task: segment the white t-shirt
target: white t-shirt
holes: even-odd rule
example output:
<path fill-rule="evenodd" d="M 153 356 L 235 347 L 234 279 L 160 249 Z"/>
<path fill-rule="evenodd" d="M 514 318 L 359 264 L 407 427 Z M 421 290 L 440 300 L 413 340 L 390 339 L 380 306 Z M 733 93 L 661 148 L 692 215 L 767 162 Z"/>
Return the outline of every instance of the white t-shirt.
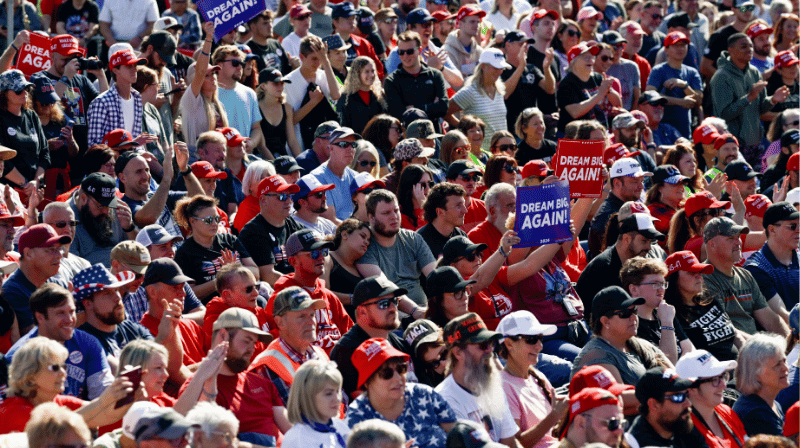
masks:
<path fill-rule="evenodd" d="M 482 119 L 486 126 L 482 148 L 489 152 L 491 139 L 494 133 L 503 130 L 507 130 L 507 121 L 506 117 L 507 113 L 504 97 L 500 92 L 495 92 L 493 100 L 484 93 L 479 92 L 475 84 L 471 84 L 457 92 L 452 99 L 463 111 L 463 115 L 470 114 Z"/>
<path fill-rule="evenodd" d="M 299 50 L 300 42 L 302 38 L 293 32 L 286 36 L 281 43 L 284 49 L 289 56 L 299 57 Z"/>
<path fill-rule="evenodd" d="M 502 412 L 502 419 L 498 421 L 490 416 L 480 408 L 473 395 L 460 386 L 450 374 L 434 389 L 449 403 L 459 420 L 466 419 L 484 425 L 493 441 L 498 442 L 503 439 L 515 436 L 519 429 L 511 414 L 504 394 L 500 397 L 495 397 L 495 410 Z"/>
<path fill-rule="evenodd" d="M 120 104 L 123 115 L 125 130 L 132 134 L 134 123 L 134 99 L 132 95 L 128 100 L 120 97 Z"/>
<path fill-rule="evenodd" d="M 304 446 L 318 448 L 341 448 L 340 444 L 337 439 L 336 435 L 332 433 L 326 433 L 315 431 L 311 427 L 304 423 L 300 423 L 294 425 L 285 435 L 282 443 L 288 447 L 297 447 Z M 339 419 L 332 419 L 333 425 L 336 431 L 346 440 L 349 434 L 350 429 L 344 421 Z"/>
<path fill-rule="evenodd" d="M 313 230 L 325 236 L 334 236 L 337 226 L 331 221 L 327 219 L 322 217 L 318 217 L 316 223 L 311 223 L 301 218 L 295 214 L 291 216 L 299 223 L 305 227 Z"/>
<path fill-rule="evenodd" d="M 159 12 L 156 0 L 105 0 L 99 15 L 99 22 L 109 22 L 113 34 L 116 39 L 122 41 L 129 41 L 135 37 L 146 28 L 148 22 L 156 22 L 159 18 Z"/>
<path fill-rule="evenodd" d="M 287 97 L 287 103 L 292 107 L 295 112 L 301 108 L 302 101 L 306 94 L 309 83 L 302 75 L 299 68 L 290 73 L 287 77 L 292 83 L 285 83 L 285 90 Z M 322 69 L 316 71 L 316 77 L 314 81 L 321 89 L 327 99 L 331 99 L 330 91 L 325 73 Z M 301 148 L 307 147 L 302 140 L 299 123 L 296 123 L 295 126 L 298 142 Z M 310 141 L 307 146 L 310 147 L 311 143 Z"/>

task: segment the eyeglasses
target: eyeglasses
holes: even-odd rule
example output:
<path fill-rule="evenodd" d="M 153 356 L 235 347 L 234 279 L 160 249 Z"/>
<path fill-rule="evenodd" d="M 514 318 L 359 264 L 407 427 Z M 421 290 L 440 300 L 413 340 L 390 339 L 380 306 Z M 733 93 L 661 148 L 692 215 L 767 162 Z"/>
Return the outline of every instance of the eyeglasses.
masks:
<path fill-rule="evenodd" d="M 605 63 L 611 60 L 611 57 L 606 55 L 604 55 L 599 58 L 602 62 L 604 62 Z"/>
<path fill-rule="evenodd" d="M 509 339 L 516 342 L 516 341 L 523 340 L 529 345 L 535 345 L 543 341 L 543 335 L 517 335 L 515 336 L 509 336 Z"/>
<path fill-rule="evenodd" d="M 68 225 L 71 227 L 76 227 L 77 225 L 77 221 L 73 220 L 69 220 L 71 221 L 61 221 L 51 224 L 53 227 L 61 229 L 67 227 Z"/>
<path fill-rule="evenodd" d="M 391 380 L 394 376 L 395 372 L 401 376 L 405 374 L 408 370 L 408 363 L 398 363 L 394 368 L 387 366 L 382 367 L 377 373 L 379 378 L 386 380 Z"/>
<path fill-rule="evenodd" d="M 468 287 L 462 290 L 453 293 L 453 296 L 455 300 L 463 300 L 468 297 L 470 290 L 471 290 L 468 285 Z"/>
<path fill-rule="evenodd" d="M 329 253 L 329 249 L 326 248 L 324 249 L 313 250 L 308 252 L 312 260 L 316 260 L 320 258 L 321 257 L 327 257 Z"/>
<path fill-rule="evenodd" d="M 398 126 L 391 126 L 389 129 L 401 134 L 402 132 L 402 128 Z"/>
<path fill-rule="evenodd" d="M 46 367 L 49 371 L 53 372 L 66 371 L 66 364 L 51 364 Z"/>
<path fill-rule="evenodd" d="M 469 147 L 467 146 L 460 146 L 462 147 L 455 148 L 454 151 L 456 154 L 461 155 L 466 154 L 466 153 L 469 149 Z"/>
<path fill-rule="evenodd" d="M 357 146 L 357 142 L 350 142 L 343 141 L 339 142 L 333 143 L 332 144 L 341 148 L 345 149 L 349 147 L 355 149 Z"/>
<path fill-rule="evenodd" d="M 797 231 L 798 227 L 798 223 L 791 223 L 787 224 L 783 224 L 778 226 L 779 227 L 783 227 L 787 228 L 791 231 Z"/>
<path fill-rule="evenodd" d="M 437 358 L 437 359 L 430 361 L 427 362 L 427 364 L 430 368 L 434 370 L 438 368 L 442 363 L 446 361 L 449 351 L 446 349 L 444 349 Z"/>
<path fill-rule="evenodd" d="M 509 152 L 514 153 L 517 149 L 517 145 L 515 144 L 506 144 L 502 145 L 498 145 L 493 148 L 495 148 L 502 152 Z"/>
<path fill-rule="evenodd" d="M 510 165 L 504 165 L 503 170 L 508 173 L 510 174 L 514 173 L 518 173 L 519 171 L 518 167 L 517 167 Z"/>
<path fill-rule="evenodd" d="M 399 56 L 408 55 L 413 55 L 416 51 L 418 49 L 414 48 L 411 48 L 413 49 L 401 50 L 403 49 L 398 49 L 397 52 Z"/>
<path fill-rule="evenodd" d="M 461 180 L 464 182 L 476 182 L 480 181 L 481 177 L 478 173 L 473 175 L 460 175 Z"/>
<path fill-rule="evenodd" d="M 312 194 L 310 194 L 306 197 L 313 197 L 319 199 L 326 197 L 326 192 L 324 191 L 320 192 L 314 193 Z"/>
<path fill-rule="evenodd" d="M 654 289 L 659 290 L 665 290 L 668 288 L 669 282 L 664 281 L 666 282 L 648 282 L 639 284 L 639 286 L 649 285 L 650 286 Z"/>
<path fill-rule="evenodd" d="M 682 393 L 678 393 L 664 396 L 664 399 L 667 399 L 672 402 L 677 404 L 684 403 L 687 398 L 688 398 L 688 394 L 685 392 L 680 392 Z"/>
<path fill-rule="evenodd" d="M 481 351 L 486 351 L 490 349 L 492 349 L 493 350 L 496 345 L 496 339 L 492 338 L 484 341 L 480 343 L 474 344 L 472 345 L 477 345 Z"/>
<path fill-rule="evenodd" d="M 569 37 L 576 37 L 580 38 L 582 34 L 581 31 L 579 31 L 570 29 L 566 31 L 566 32 Z"/>
<path fill-rule="evenodd" d="M 663 15 L 659 14 L 651 14 L 652 19 L 658 21 L 662 20 L 663 19 Z"/>
<path fill-rule="evenodd" d="M 396 24 L 398 20 L 397 18 L 387 18 L 386 20 L 385 18 L 383 22 L 387 24 Z"/>
<path fill-rule="evenodd" d="M 364 306 L 376 305 L 379 310 L 384 310 L 388 309 L 391 305 L 397 306 L 398 302 L 398 297 L 390 297 L 367 303 L 361 305 Z"/>
<path fill-rule="evenodd" d="M 242 290 L 247 294 L 252 294 L 255 290 L 256 292 L 257 286 L 255 285 L 248 285 Z"/>
<path fill-rule="evenodd" d="M 430 181 L 426 183 L 424 182 L 420 182 L 416 183 L 423 186 L 423 188 L 427 188 L 429 189 L 434 187 L 435 185 L 436 184 L 432 181 Z"/>
<path fill-rule="evenodd" d="M 365 167 L 369 166 L 369 167 L 373 168 L 377 165 L 377 161 L 361 160 L 359 163 L 361 167 Z"/>
<path fill-rule="evenodd" d="M 469 262 L 474 262 L 476 258 L 482 258 L 482 254 L 477 252 L 458 258 L 454 261 L 458 261 L 463 259 Z"/>
<path fill-rule="evenodd" d="M 621 428 L 625 430 L 628 423 L 623 419 L 615 417 L 610 419 L 597 419 L 597 421 L 601 423 L 605 428 L 611 432 L 615 431 Z M 587 419 L 593 416 L 590 414 L 586 414 Z"/>
<path fill-rule="evenodd" d="M 234 68 L 242 66 L 246 65 L 245 64 L 243 61 L 232 59 L 228 60 L 221 61 L 224 63 L 225 62 L 229 62 Z"/>
<path fill-rule="evenodd" d="M 711 383 L 713 387 L 717 387 L 721 384 L 727 384 L 730 378 L 728 372 L 724 372 L 723 374 L 713 377 L 709 378 L 698 379 L 695 383 L 695 388 L 702 384 L 707 383 Z"/>
<path fill-rule="evenodd" d="M 217 215 L 212 215 L 214 216 L 209 216 L 204 218 L 198 217 L 191 217 L 202 222 L 208 225 L 214 225 L 219 224 L 221 220 L 221 216 Z"/>
<path fill-rule="evenodd" d="M 755 11 L 755 5 L 753 4 L 749 4 L 751 5 L 745 5 L 738 7 L 738 10 L 743 13 Z"/>
<path fill-rule="evenodd" d="M 266 196 L 271 197 L 276 197 L 280 202 L 284 202 L 289 198 L 289 194 L 285 193 L 282 193 L 278 194 L 266 194 Z"/>
<path fill-rule="evenodd" d="M 628 319 L 636 313 L 636 309 L 627 309 L 623 310 L 617 311 L 611 313 L 612 316 L 617 316 L 621 318 L 622 319 Z"/>

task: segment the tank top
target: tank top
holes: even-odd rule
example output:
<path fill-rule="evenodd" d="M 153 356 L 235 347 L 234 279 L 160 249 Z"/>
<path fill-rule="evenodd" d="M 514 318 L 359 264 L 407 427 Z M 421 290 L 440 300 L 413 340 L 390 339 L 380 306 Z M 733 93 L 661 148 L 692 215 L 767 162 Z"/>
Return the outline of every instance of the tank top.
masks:
<path fill-rule="evenodd" d="M 286 126 L 286 115 L 283 104 L 281 110 L 282 118 L 278 125 L 273 126 L 266 118 L 266 114 L 262 112 L 263 118 L 260 122 L 261 129 L 264 137 L 266 147 L 276 157 L 280 155 L 288 155 L 286 148 L 287 141 Z"/>
<path fill-rule="evenodd" d="M 362 278 L 362 277 L 353 274 L 339 264 L 337 260 L 333 257 L 330 258 L 333 263 L 330 275 L 330 280 L 331 284 L 329 286 L 332 291 L 345 294 L 352 294 L 356 286 Z M 351 305 L 344 305 L 345 309 L 352 319 L 355 319 L 355 307 Z"/>

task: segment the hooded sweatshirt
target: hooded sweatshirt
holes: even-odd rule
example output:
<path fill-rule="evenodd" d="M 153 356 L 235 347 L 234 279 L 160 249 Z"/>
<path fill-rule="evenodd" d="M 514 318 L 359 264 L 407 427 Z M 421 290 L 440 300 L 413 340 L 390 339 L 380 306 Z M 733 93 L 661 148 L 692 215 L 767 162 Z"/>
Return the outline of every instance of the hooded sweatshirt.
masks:
<path fill-rule="evenodd" d="M 483 50 L 478 42 L 473 36 L 469 51 L 462 45 L 457 36 L 458 30 L 455 30 L 447 36 L 443 49 L 446 50 L 452 61 L 465 78 L 473 74 L 478 64 L 479 57 Z"/>
<path fill-rule="evenodd" d="M 749 63 L 745 70 L 740 70 L 730 59 L 728 51 L 723 51 L 717 62 L 718 69 L 710 81 L 713 104 L 714 115 L 723 119 L 727 122 L 730 133 L 736 136 L 741 146 L 752 146 L 760 143 L 763 136 L 763 130 L 759 118 L 761 114 L 770 111 L 773 106 L 766 94 L 766 90 L 762 90 L 756 100 L 751 102 L 746 98 L 753 85 L 761 79 L 760 71 Z"/>

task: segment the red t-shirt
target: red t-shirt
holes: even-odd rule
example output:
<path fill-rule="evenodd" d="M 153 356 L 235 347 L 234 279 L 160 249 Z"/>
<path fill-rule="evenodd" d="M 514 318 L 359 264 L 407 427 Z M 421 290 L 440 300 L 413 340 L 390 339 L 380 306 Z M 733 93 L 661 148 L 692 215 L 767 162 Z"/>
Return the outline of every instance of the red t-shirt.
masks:
<path fill-rule="evenodd" d="M 710 430 L 705 425 L 696 415 L 692 414 L 692 419 L 695 426 L 703 435 L 709 448 L 737 448 L 745 443 L 747 435 L 742 422 L 738 416 L 731 408 L 724 404 L 719 404 L 714 410 L 721 422 L 721 426 L 725 437 L 722 439 L 718 437 Z M 737 444 L 733 437 L 737 437 L 741 444 Z M 726 425 L 734 433 L 732 434 L 726 429 Z"/>
<path fill-rule="evenodd" d="M 576 240 L 566 260 L 562 264 L 563 269 L 566 271 L 569 277 L 572 282 L 577 282 L 582 272 L 587 265 L 586 253 L 578 242 Z"/>
<path fill-rule="evenodd" d="M 221 297 L 217 296 L 206 304 L 206 312 L 204 317 L 203 330 L 205 334 L 205 339 L 204 346 L 211 348 L 213 329 L 213 325 L 216 321 L 221 313 L 233 306 L 224 302 Z M 259 325 L 261 330 L 269 332 L 268 318 L 266 310 L 258 308 L 243 308 L 256 315 Z M 253 359 L 266 349 L 267 345 L 259 341 L 256 345 Z"/>
<path fill-rule="evenodd" d="M 167 407 L 172 408 L 178 400 L 168 395 L 162 391 L 160 394 L 151 397 L 149 401 L 156 404 L 160 407 Z M 122 427 L 122 419 L 112 424 L 101 427 L 98 430 L 98 435 L 102 435 Z"/>
<path fill-rule="evenodd" d="M 485 323 L 489 330 L 494 331 L 502 318 L 503 317 L 513 311 L 513 304 L 511 298 L 504 288 L 508 286 L 507 273 L 508 268 L 504 266 L 500 270 L 491 284 L 484 289 L 473 296 L 469 307 L 469 311 L 477 313 Z"/>
<path fill-rule="evenodd" d="M 410 230 L 415 231 L 427 224 L 427 222 L 423 219 L 424 213 L 423 209 L 415 209 L 415 214 L 417 221 L 417 225 L 414 225 L 410 218 L 406 214 L 401 214 L 401 227 Z"/>
<path fill-rule="evenodd" d="M 486 220 L 488 214 L 487 213 L 484 201 L 479 199 L 471 198 L 467 210 L 464 220 L 464 225 L 460 227 L 464 232 L 468 233 L 478 225 Z"/>
<path fill-rule="evenodd" d="M 183 350 L 183 365 L 191 365 L 200 362 L 205 358 L 207 350 L 204 347 L 204 335 L 201 327 L 191 319 L 179 318 L 177 329 L 180 333 Z M 148 312 L 144 314 L 140 322 L 145 327 L 149 330 L 154 337 L 158 336 L 159 319 L 157 319 Z"/>
<path fill-rule="evenodd" d="M 260 207 L 258 198 L 249 194 L 239 205 L 234 219 L 233 226 L 238 232 L 241 232 L 242 228 L 251 220 L 260 213 Z"/>
<path fill-rule="evenodd" d="M 27 423 L 34 408 L 32 404 L 27 398 L 19 397 L 13 397 L 5 400 L 0 406 L 0 434 L 6 434 L 14 432 L 24 432 Z M 66 395 L 57 395 L 53 401 L 57 404 L 68 408 L 74 411 L 86 404 L 87 402 L 72 396 Z"/>
<path fill-rule="evenodd" d="M 268 319 L 269 330 L 276 340 L 279 336 L 279 331 L 273 318 L 273 309 L 275 296 L 282 290 L 292 286 L 303 287 L 310 295 L 312 299 L 320 299 L 325 301 L 326 307 L 322 309 L 316 310 L 317 327 L 316 332 L 316 340 L 314 344 L 325 350 L 328 355 L 338 340 L 353 326 L 353 322 L 345 310 L 339 299 L 329 290 L 325 286 L 324 280 L 317 278 L 314 291 L 310 291 L 295 281 L 293 272 L 282 276 L 277 280 L 274 286 L 274 293 L 270 298 L 266 309 L 265 309 Z"/>
<path fill-rule="evenodd" d="M 478 244 L 482 243 L 488 246 L 483 252 L 483 260 L 487 260 L 491 255 L 499 246 L 502 234 L 493 224 L 487 221 L 483 221 L 474 228 L 468 233 L 468 237 L 473 243 Z"/>

